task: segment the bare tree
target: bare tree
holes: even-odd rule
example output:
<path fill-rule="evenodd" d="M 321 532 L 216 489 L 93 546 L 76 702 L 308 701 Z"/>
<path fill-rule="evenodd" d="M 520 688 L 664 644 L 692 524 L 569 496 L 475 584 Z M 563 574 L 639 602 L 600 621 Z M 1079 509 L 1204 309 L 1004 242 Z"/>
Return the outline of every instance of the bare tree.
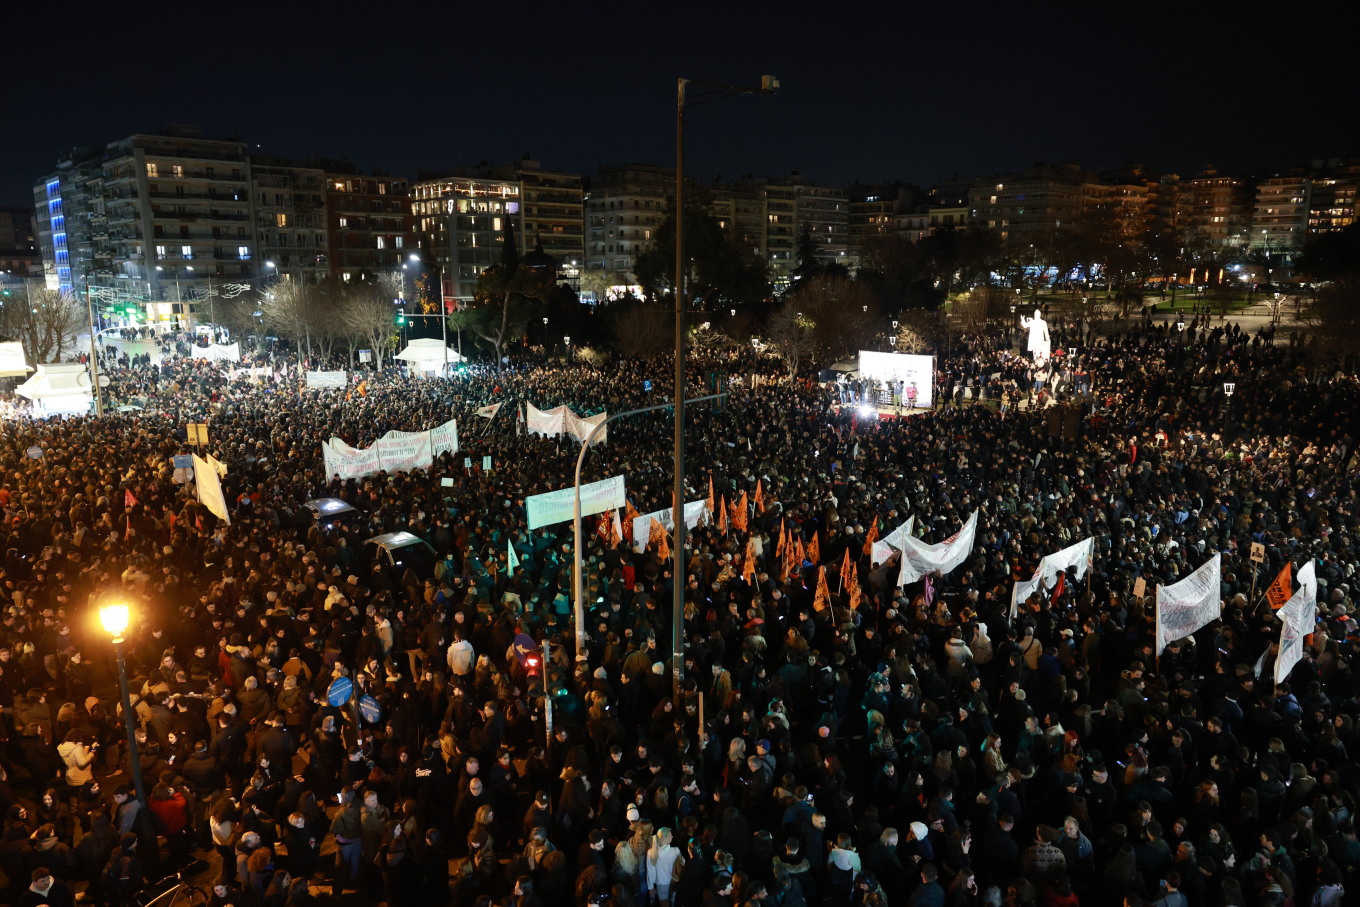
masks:
<path fill-rule="evenodd" d="M 22 343 L 29 361 L 35 364 L 61 362 L 64 356 L 77 352 L 76 335 L 87 326 L 86 308 L 70 293 L 44 287 L 33 281 L 25 281 L 14 294 L 0 298 L 0 334 Z"/>
<path fill-rule="evenodd" d="M 796 377 L 803 362 L 811 356 L 815 343 L 813 334 L 818 325 L 811 317 L 799 309 L 796 301 L 790 300 L 772 315 L 767 323 L 767 343 L 776 355 L 785 362 L 790 379 Z"/>
<path fill-rule="evenodd" d="M 341 309 L 340 319 L 355 338 L 373 352 L 375 367 L 382 370 L 384 356 L 394 350 L 397 338 L 394 319 L 393 292 L 389 279 L 375 282 L 349 283 Z"/>
<path fill-rule="evenodd" d="M 328 317 L 325 303 L 318 288 L 293 281 L 284 281 L 269 287 L 260 300 L 261 316 L 265 325 L 279 335 L 293 340 L 300 352 L 310 355 L 314 340 L 323 356 L 328 354 L 332 339 L 326 339 Z"/>
<path fill-rule="evenodd" d="M 622 354 L 631 358 L 648 359 L 665 355 L 673 351 L 674 343 L 674 316 L 667 308 L 639 301 L 631 301 L 614 306 L 613 329 L 618 349 Z"/>
<path fill-rule="evenodd" d="M 1301 308 L 1300 320 L 1312 328 L 1315 348 L 1321 356 L 1339 364 L 1345 362 L 1350 356 L 1360 355 L 1360 284 L 1343 281 L 1337 281 L 1318 288 L 1311 303 Z"/>
<path fill-rule="evenodd" d="M 982 335 L 993 325 L 1005 323 L 1004 319 L 1009 313 L 1009 305 L 1013 301 L 1003 288 L 991 286 L 980 286 L 973 289 L 954 304 L 953 315 L 962 333 Z"/>
<path fill-rule="evenodd" d="M 824 354 L 833 358 L 849 354 L 867 345 L 874 332 L 874 325 L 878 318 L 878 298 L 869 287 L 858 281 L 836 274 L 826 274 L 808 278 L 800 284 L 791 301 L 794 312 L 800 312 L 816 326 L 816 333 L 812 339 Z"/>
<path fill-rule="evenodd" d="M 940 319 L 937 313 L 923 309 L 910 309 L 900 314 L 894 349 L 897 353 L 925 354 L 942 335 Z"/>

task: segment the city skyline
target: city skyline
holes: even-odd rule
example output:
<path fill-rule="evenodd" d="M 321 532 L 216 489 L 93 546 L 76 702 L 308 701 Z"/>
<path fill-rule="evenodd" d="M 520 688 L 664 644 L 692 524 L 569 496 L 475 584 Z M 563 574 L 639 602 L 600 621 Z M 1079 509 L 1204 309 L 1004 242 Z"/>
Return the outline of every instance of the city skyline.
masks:
<path fill-rule="evenodd" d="M 554 7 L 526 8 L 510 23 L 484 11 L 410 14 L 378 28 L 375 18 L 316 17 L 278 7 L 258 19 L 244 2 L 240 16 L 213 21 L 206 37 L 194 23 L 159 17 L 139 24 L 146 56 L 108 56 L 93 30 L 74 30 L 55 47 L 24 46 L 19 71 L 43 72 L 42 100 L 11 116 L 26 125 L 22 139 L 0 146 L 0 205 L 31 205 L 32 184 L 74 146 L 94 146 L 173 123 L 199 124 L 207 136 L 234 136 L 255 154 L 352 159 L 361 169 L 408 177 L 489 161 L 504 164 L 528 153 L 550 168 L 591 176 L 598 165 L 637 161 L 674 166 L 674 84 L 677 76 L 756 85 L 763 73 L 779 77 L 783 90 L 770 99 L 736 98 L 691 111 L 686 167 L 697 177 L 781 176 L 796 171 L 820 185 L 902 180 L 926 186 L 952 177 L 1022 169 L 1036 161 L 1075 161 L 1094 171 L 1134 163 L 1191 176 L 1210 164 L 1225 172 L 1269 172 L 1350 153 L 1356 144 L 1350 118 L 1335 115 L 1346 80 L 1339 58 L 1317 53 L 1306 92 L 1294 80 L 1263 77 L 1237 88 L 1260 28 L 1191 11 L 1153 35 L 1107 11 L 1083 12 L 1079 22 L 1058 11 L 999 9 L 966 21 L 947 12 L 884 13 L 869 21 L 846 10 L 841 30 L 825 35 L 810 14 L 794 9 L 777 16 L 725 8 L 721 24 L 696 13 L 688 23 L 645 31 L 636 6 L 607 5 L 579 26 L 580 39 Z"/>

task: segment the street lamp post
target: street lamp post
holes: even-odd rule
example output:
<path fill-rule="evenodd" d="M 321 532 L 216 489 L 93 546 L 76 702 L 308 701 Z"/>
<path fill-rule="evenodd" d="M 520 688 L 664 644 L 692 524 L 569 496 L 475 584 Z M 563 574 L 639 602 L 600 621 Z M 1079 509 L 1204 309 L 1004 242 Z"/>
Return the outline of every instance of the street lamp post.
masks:
<path fill-rule="evenodd" d="M 96 409 L 96 415 L 101 418 L 104 413 L 102 398 L 102 391 L 99 381 L 98 351 L 96 341 L 95 323 L 89 285 L 88 271 L 85 275 L 85 297 L 90 338 L 90 352 L 91 378 L 94 389 Z"/>
<path fill-rule="evenodd" d="M 1226 442 L 1226 436 L 1231 403 L 1231 399 L 1235 391 L 1235 382 L 1226 382 L 1222 385 L 1225 396 L 1225 402 L 1223 412 L 1223 426 L 1222 430 Z"/>
<path fill-rule="evenodd" d="M 129 606 L 124 604 L 100 606 L 99 613 L 103 629 L 110 634 L 115 651 L 119 677 L 121 702 L 127 739 L 130 772 L 135 792 L 140 805 L 140 812 L 145 812 L 147 803 L 141 769 L 127 675 L 124 647 L 125 640 L 123 636 L 129 623 Z"/>
<path fill-rule="evenodd" d="M 582 443 L 575 468 L 573 529 L 574 537 L 573 591 L 574 595 L 574 615 L 576 626 L 576 652 L 578 656 L 585 654 L 587 632 L 584 621 L 584 588 L 582 542 L 582 517 L 580 492 L 581 472 L 585 454 L 598 433 L 610 422 L 616 419 L 668 408 L 669 404 L 659 404 L 611 414 L 593 427 Z M 672 524 L 684 525 L 683 503 L 672 509 Z M 689 399 L 686 403 L 696 403 L 726 397 L 726 392 Z M 672 618 L 677 627 L 683 625 L 683 610 Z M 680 510 L 678 520 L 675 513 L 676 509 Z M 675 691 L 678 698 L 678 685 Z"/>
<path fill-rule="evenodd" d="M 698 104 L 737 94 L 770 96 L 779 90 L 779 81 L 771 75 L 762 75 L 759 88 L 693 80 L 682 77 L 677 79 L 676 102 L 675 273 L 674 279 L 675 355 L 674 391 L 673 490 L 674 507 L 682 511 L 684 498 L 684 397 L 685 389 L 684 356 L 685 347 L 684 316 L 685 311 L 684 208 L 685 118 L 687 104 Z M 674 613 L 672 639 L 673 673 L 673 695 L 678 704 L 683 676 L 683 609 L 685 582 L 684 521 L 682 516 L 675 523 L 672 608 Z M 690 86 L 701 89 L 690 96 Z"/>

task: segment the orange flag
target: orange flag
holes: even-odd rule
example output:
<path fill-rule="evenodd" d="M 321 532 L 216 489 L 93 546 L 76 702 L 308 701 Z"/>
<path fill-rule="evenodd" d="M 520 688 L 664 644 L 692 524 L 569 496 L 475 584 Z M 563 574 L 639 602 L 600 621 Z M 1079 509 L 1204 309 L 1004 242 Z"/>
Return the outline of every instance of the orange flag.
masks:
<path fill-rule="evenodd" d="M 791 540 L 785 545 L 782 563 L 785 580 L 791 582 L 796 578 L 802 583 L 802 561 L 797 552 L 797 545 Z"/>
<path fill-rule="evenodd" d="M 830 594 L 826 579 L 826 572 L 824 566 L 818 566 L 818 578 L 813 603 L 814 611 L 820 612 L 825 610 L 829 605 L 829 600 Z"/>
<path fill-rule="evenodd" d="M 878 540 L 878 519 L 876 516 L 867 536 L 863 548 L 863 554 L 866 556 L 871 556 L 874 542 Z"/>
<path fill-rule="evenodd" d="M 718 519 L 718 527 L 721 533 L 726 536 L 729 530 L 729 519 L 727 506 L 725 496 L 720 499 L 720 505 Z"/>
<path fill-rule="evenodd" d="M 764 498 L 762 481 L 758 479 L 757 488 L 755 492 L 754 502 L 753 502 L 759 513 L 763 514 L 766 508 Z"/>
<path fill-rule="evenodd" d="M 656 519 L 652 517 L 649 532 L 649 544 L 655 544 L 657 547 L 657 552 L 661 561 L 666 562 L 670 557 L 670 551 L 666 531 Z"/>
<path fill-rule="evenodd" d="M 861 602 L 862 596 L 862 590 L 857 582 L 850 588 L 849 597 L 849 607 L 853 610 L 857 610 Z"/>
<path fill-rule="evenodd" d="M 820 556 L 820 550 L 818 534 L 815 528 L 813 535 L 807 546 L 807 559 L 814 564 L 819 564 L 821 559 Z"/>
<path fill-rule="evenodd" d="M 851 578 L 852 564 L 849 547 L 846 547 L 839 572 L 842 591 L 851 585 Z"/>
<path fill-rule="evenodd" d="M 713 477 L 710 474 L 709 481 L 708 496 L 706 501 L 707 509 L 710 514 L 716 512 Z"/>
<path fill-rule="evenodd" d="M 733 528 L 739 531 L 746 531 L 748 527 L 748 506 L 747 495 L 744 491 L 741 497 L 735 506 L 731 515 L 732 523 Z"/>
<path fill-rule="evenodd" d="M 755 541 L 753 537 L 748 537 L 743 565 L 742 575 L 744 580 L 749 583 L 755 576 L 757 571 L 756 566 Z"/>
<path fill-rule="evenodd" d="M 1278 575 L 1265 592 L 1272 609 L 1278 610 L 1288 601 L 1292 594 L 1292 562 L 1287 561 Z"/>
<path fill-rule="evenodd" d="M 629 538 L 633 538 L 633 520 L 640 516 L 628 499 L 625 499 L 626 507 L 622 530 L 625 537 Z"/>
<path fill-rule="evenodd" d="M 784 557 L 786 553 L 786 548 L 787 542 L 786 537 L 784 520 L 781 518 L 778 538 L 775 550 L 776 557 Z"/>

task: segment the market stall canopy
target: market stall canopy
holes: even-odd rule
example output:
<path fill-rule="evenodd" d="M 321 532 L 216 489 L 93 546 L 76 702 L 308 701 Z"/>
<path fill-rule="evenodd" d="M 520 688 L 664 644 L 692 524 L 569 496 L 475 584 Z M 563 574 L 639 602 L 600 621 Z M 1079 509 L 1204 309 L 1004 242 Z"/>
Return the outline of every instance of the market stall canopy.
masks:
<path fill-rule="evenodd" d="M 31 400 L 36 408 L 47 414 L 88 412 L 93 398 L 93 390 L 87 367 L 81 363 L 39 364 L 34 375 L 16 389 L 17 394 Z"/>
<path fill-rule="evenodd" d="M 24 377 L 35 369 L 26 363 L 26 357 L 21 343 L 16 341 L 0 342 L 0 377 Z"/>
<path fill-rule="evenodd" d="M 463 357 L 455 350 L 446 346 L 442 340 L 435 338 L 419 338 L 411 340 L 405 348 L 395 355 L 396 359 L 408 362 L 418 369 L 427 371 L 438 370 L 446 363 L 457 363 L 463 361 Z"/>

